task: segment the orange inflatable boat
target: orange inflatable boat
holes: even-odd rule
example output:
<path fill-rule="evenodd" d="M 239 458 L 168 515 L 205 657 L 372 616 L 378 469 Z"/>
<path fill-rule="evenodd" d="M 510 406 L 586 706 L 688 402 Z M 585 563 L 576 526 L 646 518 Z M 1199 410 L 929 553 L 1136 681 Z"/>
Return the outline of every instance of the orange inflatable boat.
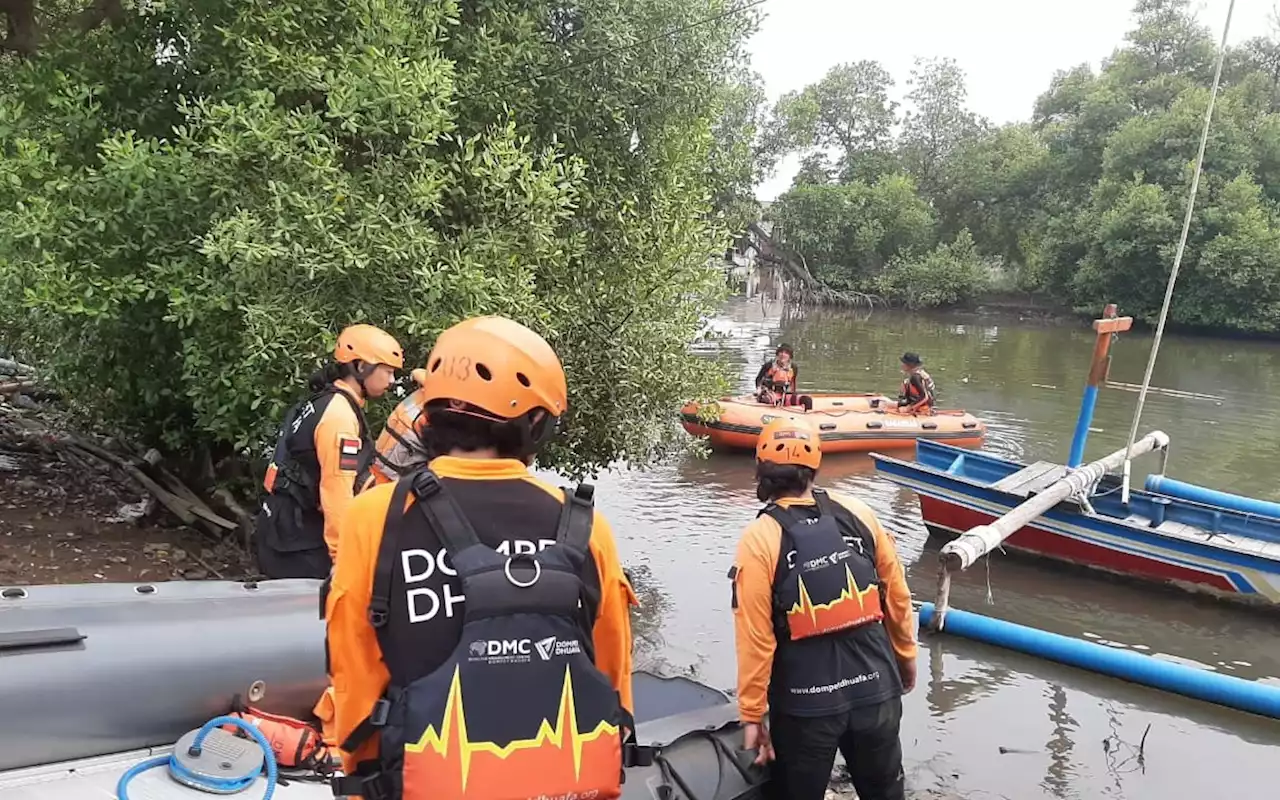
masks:
<path fill-rule="evenodd" d="M 932 415 L 915 415 L 897 412 L 896 401 L 880 395 L 866 394 L 847 395 L 809 394 L 813 401 L 812 411 L 800 405 L 779 406 L 757 402 L 751 395 L 723 398 L 704 407 L 692 401 L 681 410 L 682 425 L 691 435 L 708 437 L 713 447 L 725 449 L 754 449 L 757 438 L 765 422 L 774 417 L 785 415 L 806 419 L 820 434 L 824 453 L 860 452 L 913 446 L 915 439 L 939 440 L 960 446 L 980 445 L 985 437 L 986 424 L 972 415 L 960 410 L 938 410 Z"/>

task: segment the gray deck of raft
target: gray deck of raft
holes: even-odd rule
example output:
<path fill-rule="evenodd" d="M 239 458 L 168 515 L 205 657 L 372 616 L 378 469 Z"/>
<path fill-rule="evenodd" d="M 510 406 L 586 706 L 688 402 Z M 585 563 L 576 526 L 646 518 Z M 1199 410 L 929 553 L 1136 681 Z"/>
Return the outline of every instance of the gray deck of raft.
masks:
<path fill-rule="evenodd" d="M 0 795 L 7 800 L 114 800 L 116 783 L 124 771 L 134 764 L 155 756 L 168 754 L 173 748 L 162 747 L 9 772 L 0 777 Z M 165 768 L 161 767 L 140 774 L 129 785 L 129 800 L 208 800 L 218 796 L 183 786 L 170 779 Z M 333 794 L 325 784 L 293 782 L 286 786 L 277 786 L 274 797 L 283 800 L 332 800 Z M 260 800 L 265 792 L 266 781 L 260 778 L 252 787 L 233 796 L 239 800 Z"/>
<path fill-rule="evenodd" d="M 737 720 L 737 707 L 726 695 L 684 677 L 660 677 L 637 671 L 633 685 L 637 707 L 645 712 L 637 716 L 637 738 L 643 743 L 666 747 L 692 731 L 716 732 L 728 729 Z M 4 800 L 115 800 L 115 786 L 123 773 L 136 763 L 173 752 L 170 745 L 37 767 L 0 772 L 0 797 Z M 139 774 L 129 785 L 129 800 L 209 800 L 220 796 L 185 787 L 172 780 L 163 766 Z M 708 791 L 694 796 L 713 798 L 719 790 L 721 769 L 728 775 L 729 767 L 718 763 L 712 750 L 711 770 L 688 771 L 688 753 L 682 758 L 678 752 L 667 753 L 673 764 L 685 770 L 685 778 Z M 326 783 L 293 782 L 277 786 L 272 800 L 333 800 L 332 792 Z M 654 798 L 659 796 L 657 766 L 641 771 L 628 770 L 628 780 L 623 798 Z M 225 796 L 237 800 L 261 800 L 267 784 L 262 778 L 245 791 Z M 705 747 L 705 741 L 697 738 L 696 743 Z M 732 788 L 730 780 L 725 780 L 725 788 Z"/>

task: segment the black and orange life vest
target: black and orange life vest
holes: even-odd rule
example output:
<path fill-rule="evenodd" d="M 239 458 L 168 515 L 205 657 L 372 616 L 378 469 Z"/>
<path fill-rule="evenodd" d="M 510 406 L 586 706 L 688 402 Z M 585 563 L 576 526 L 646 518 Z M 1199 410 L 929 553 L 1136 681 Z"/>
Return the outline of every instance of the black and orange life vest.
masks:
<path fill-rule="evenodd" d="M 936 387 L 932 378 L 924 369 L 920 368 L 909 374 L 904 378 L 902 386 L 902 396 L 912 405 L 919 403 L 927 399 L 931 404 L 936 396 Z M 925 390 L 925 394 L 921 394 L 920 390 L 912 381 L 912 377 L 918 377 Z"/>
<path fill-rule="evenodd" d="M 628 758 L 645 755 L 634 743 L 634 722 L 608 678 L 594 664 L 589 626 L 584 624 L 582 571 L 588 559 L 593 516 L 592 487 L 584 484 L 566 494 L 553 543 L 538 552 L 507 555 L 485 545 L 439 478 L 427 468 L 397 481 L 377 561 L 369 614 L 387 663 L 397 644 L 388 626 L 393 580 L 410 526 L 427 525 L 436 534 L 464 589 L 462 632 L 449 656 L 435 669 L 405 685 L 392 685 L 364 723 L 341 746 L 351 753 L 375 730 L 381 730 L 379 763 L 334 784 L 335 794 L 391 800 L 511 800 L 541 797 L 619 798 Z M 415 502 L 405 509 L 411 491 Z"/>
<path fill-rule="evenodd" d="M 766 373 L 764 380 L 765 384 L 772 388 L 781 388 L 785 386 L 791 390 L 795 390 L 795 371 L 791 363 L 784 367 L 774 360 Z"/>
<path fill-rule="evenodd" d="M 324 534 L 325 525 L 320 496 L 321 473 L 315 440 L 316 430 L 331 402 L 346 402 L 352 406 L 359 428 L 358 439 L 342 440 L 340 458 L 344 468 L 357 472 L 355 487 L 361 487 L 367 479 L 374 449 L 362 408 L 345 392 L 330 385 L 289 409 L 277 431 L 276 444 L 263 481 L 264 495 L 255 523 L 259 568 L 270 578 L 324 578 L 331 566 Z"/>
<path fill-rule="evenodd" d="M 852 512 L 835 502 L 822 490 L 814 489 L 815 505 L 769 506 L 759 513 L 771 516 L 782 528 L 781 549 L 774 581 L 774 628 L 778 644 L 770 685 L 770 707 L 797 716 L 821 716 L 889 699 L 900 694 L 901 686 L 891 645 L 882 622 L 884 615 L 877 572 L 874 535 Z"/>

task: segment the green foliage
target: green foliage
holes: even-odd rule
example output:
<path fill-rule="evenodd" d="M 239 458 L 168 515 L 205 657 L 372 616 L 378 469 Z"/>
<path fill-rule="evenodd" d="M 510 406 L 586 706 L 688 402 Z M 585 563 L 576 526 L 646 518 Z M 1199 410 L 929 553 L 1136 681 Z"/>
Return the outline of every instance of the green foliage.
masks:
<path fill-rule="evenodd" d="M 918 194 L 913 179 L 902 175 L 889 175 L 870 185 L 862 182 L 801 186 L 781 196 L 771 209 L 782 236 L 805 257 L 812 274 L 818 279 L 834 286 L 865 290 L 873 284 L 892 258 L 901 253 L 912 253 L 932 245 L 935 220 L 927 201 Z"/>
<path fill-rule="evenodd" d="M 0 290 L 0 335 L 51 369 L 62 389 L 86 411 L 169 447 L 220 453 L 262 445 L 345 324 L 363 320 L 392 330 L 419 363 L 438 332 L 462 316 L 507 313 L 545 334 L 564 359 L 570 385 L 569 434 L 548 453 L 547 464 L 587 470 L 620 459 L 639 462 L 660 455 L 679 440 L 669 412 L 685 398 L 718 392 L 718 377 L 685 351 L 702 315 L 717 306 L 724 280 L 707 256 L 724 248 L 725 217 L 757 170 L 752 97 L 739 50 L 755 20 L 726 12 L 728 0 L 549 3 L 496 0 L 482 4 L 393 0 L 241 2 L 170 0 L 129 10 L 119 25 L 82 34 L 71 25 L 46 30 L 37 57 L 7 64 L 0 95 Z"/>
<path fill-rule="evenodd" d="M 1158 314 L 1179 237 L 1214 67 L 1215 37 L 1194 17 L 1189 0 L 1139 0 L 1134 8 L 1135 27 L 1097 73 L 1086 64 L 1058 73 L 1036 104 L 1031 121 L 990 128 L 966 110 L 963 74 L 948 60 L 919 61 L 910 79 L 909 105 L 900 136 L 888 143 L 882 134 L 790 140 L 808 159 L 794 187 L 774 204 L 784 238 L 810 260 L 840 269 L 814 272 L 822 280 L 882 293 L 889 300 L 913 307 L 968 302 L 991 283 L 993 264 L 1002 264 L 997 280 L 1048 295 L 1076 308 L 1095 312 L 1106 302 L 1118 302 L 1125 311 L 1152 322 Z M 1175 324 L 1280 334 L 1280 261 L 1275 250 L 1280 231 L 1280 34 L 1251 40 L 1228 51 L 1197 200 L 1172 312 Z M 773 131 L 809 130 L 818 107 L 823 121 L 866 119 L 868 90 L 839 105 L 830 77 L 781 101 L 774 109 Z M 906 173 L 920 186 L 920 206 L 874 206 L 835 199 L 865 194 L 868 170 L 878 176 Z M 865 233 L 896 228 L 899 220 L 878 216 L 922 207 L 930 212 L 928 232 L 898 245 Z M 888 86 L 891 79 L 864 65 L 857 71 L 865 85 Z M 823 149 L 842 153 L 841 169 L 827 166 Z M 867 131 L 845 122 L 840 131 Z"/>
<path fill-rule="evenodd" d="M 876 288 L 883 297 L 911 310 L 955 305 L 972 300 L 990 287 L 999 266 L 984 259 L 978 252 L 972 237 L 967 229 L 962 229 L 953 242 L 940 244 L 932 250 L 916 256 L 900 256 L 892 262 L 876 282 Z"/>

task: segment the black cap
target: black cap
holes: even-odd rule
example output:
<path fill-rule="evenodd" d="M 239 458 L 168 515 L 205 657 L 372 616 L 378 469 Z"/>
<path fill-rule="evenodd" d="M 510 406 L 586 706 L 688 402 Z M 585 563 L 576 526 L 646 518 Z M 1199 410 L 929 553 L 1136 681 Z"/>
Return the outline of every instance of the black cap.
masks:
<path fill-rule="evenodd" d="M 918 354 L 911 352 L 905 352 L 901 358 L 901 363 L 912 366 L 918 366 L 922 364 L 922 360 Z"/>
<path fill-rule="evenodd" d="M 794 355 L 792 347 L 788 344 L 784 343 L 778 346 L 774 354 L 785 352 L 789 355 Z"/>

